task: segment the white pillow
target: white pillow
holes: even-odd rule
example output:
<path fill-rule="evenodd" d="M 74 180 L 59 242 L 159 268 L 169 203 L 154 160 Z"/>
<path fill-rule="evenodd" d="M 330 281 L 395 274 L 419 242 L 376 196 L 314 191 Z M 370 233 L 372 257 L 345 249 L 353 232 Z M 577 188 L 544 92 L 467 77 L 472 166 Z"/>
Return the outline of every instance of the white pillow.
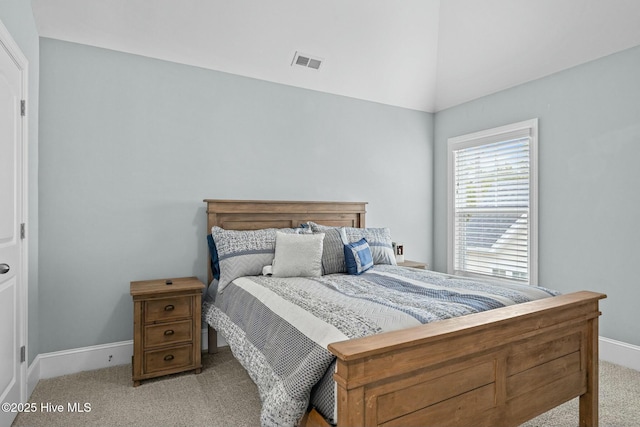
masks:
<path fill-rule="evenodd" d="M 275 257 L 273 263 L 273 277 L 318 277 L 322 275 L 322 258 L 324 233 L 312 234 L 286 234 L 278 231 L 276 234 Z"/>

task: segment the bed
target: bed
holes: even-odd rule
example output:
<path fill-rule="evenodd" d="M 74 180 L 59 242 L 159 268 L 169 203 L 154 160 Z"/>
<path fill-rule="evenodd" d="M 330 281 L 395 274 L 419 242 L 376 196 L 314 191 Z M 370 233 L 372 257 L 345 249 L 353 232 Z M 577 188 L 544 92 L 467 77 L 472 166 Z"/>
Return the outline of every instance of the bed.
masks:
<path fill-rule="evenodd" d="M 537 300 L 387 332 L 327 343 L 326 348 L 336 358 L 322 380 L 333 377 L 336 397 L 335 420 L 339 426 L 408 426 L 412 425 L 461 426 L 517 425 L 579 395 L 579 426 L 598 426 L 598 333 L 599 301 L 605 294 L 583 291 Z M 311 222 L 327 226 L 365 228 L 366 202 L 310 202 L 207 200 L 208 231 L 217 226 L 224 230 L 258 230 L 272 228 L 296 228 L 301 224 Z M 331 425 L 317 410 L 311 408 L 301 420 L 300 425 L 323 426 Z M 396 271 L 389 267 L 375 273 L 404 276 L 427 273 Z M 217 332 L 209 326 L 209 352 L 216 352 Z M 238 286 L 255 287 L 255 281 L 242 278 Z"/>

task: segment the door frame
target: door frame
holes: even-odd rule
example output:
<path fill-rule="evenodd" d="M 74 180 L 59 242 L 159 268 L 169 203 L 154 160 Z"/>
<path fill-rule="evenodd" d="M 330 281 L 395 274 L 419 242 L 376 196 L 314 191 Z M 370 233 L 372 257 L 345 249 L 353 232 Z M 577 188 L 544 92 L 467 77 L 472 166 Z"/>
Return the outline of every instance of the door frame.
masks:
<path fill-rule="evenodd" d="M 25 361 L 20 364 L 20 395 L 22 402 L 26 402 L 28 397 L 26 383 L 29 354 L 28 339 L 28 253 L 29 231 L 27 219 L 28 215 L 28 198 L 29 194 L 28 187 L 29 183 L 28 178 L 28 110 L 29 106 L 28 89 L 29 78 L 28 61 L 6 27 L 0 19 L 0 48 L 4 47 L 15 62 L 20 71 L 21 81 L 21 99 L 26 101 L 26 111 L 21 120 L 21 161 L 22 165 L 21 188 L 22 201 L 20 222 L 25 224 L 26 231 L 25 236 L 22 240 L 20 254 L 21 267 L 19 284 L 20 314 L 18 321 L 20 330 L 18 334 L 20 347 L 25 346 Z"/>

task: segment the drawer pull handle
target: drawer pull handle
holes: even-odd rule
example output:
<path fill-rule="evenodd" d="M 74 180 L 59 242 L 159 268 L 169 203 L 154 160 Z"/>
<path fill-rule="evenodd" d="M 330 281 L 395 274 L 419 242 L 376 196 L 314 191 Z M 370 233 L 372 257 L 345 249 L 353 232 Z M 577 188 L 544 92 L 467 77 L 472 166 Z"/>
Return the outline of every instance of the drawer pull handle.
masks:
<path fill-rule="evenodd" d="M 173 335 L 174 334 L 174 330 L 166 330 L 165 332 L 164 330 L 164 335 L 167 336 Z"/>
<path fill-rule="evenodd" d="M 174 356 L 171 354 L 167 355 L 164 358 L 165 361 L 170 361 L 174 359 Z"/>
<path fill-rule="evenodd" d="M 166 311 L 171 311 L 175 309 L 174 305 L 170 304 L 164 307 L 165 312 Z"/>

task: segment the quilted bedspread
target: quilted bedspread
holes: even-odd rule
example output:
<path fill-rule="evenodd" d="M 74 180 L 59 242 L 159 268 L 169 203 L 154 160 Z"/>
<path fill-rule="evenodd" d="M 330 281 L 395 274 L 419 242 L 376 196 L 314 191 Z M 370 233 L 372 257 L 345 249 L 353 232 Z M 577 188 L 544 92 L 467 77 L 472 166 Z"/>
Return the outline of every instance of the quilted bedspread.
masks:
<path fill-rule="evenodd" d="M 327 349 L 329 343 L 415 326 L 421 324 L 553 296 L 558 293 L 544 288 L 525 285 L 494 284 L 422 270 L 385 265 L 378 265 L 359 276 L 333 274 L 315 278 L 281 278 L 262 276 L 243 277 L 235 280 L 216 296 L 215 302 L 205 302 L 204 315 L 207 322 L 225 338 L 238 361 L 243 365 L 257 385 L 263 403 L 261 421 L 263 426 L 294 426 L 308 409 L 311 391 L 332 364 L 334 357 Z M 330 386 L 327 392 L 333 397 L 334 388 Z"/>

